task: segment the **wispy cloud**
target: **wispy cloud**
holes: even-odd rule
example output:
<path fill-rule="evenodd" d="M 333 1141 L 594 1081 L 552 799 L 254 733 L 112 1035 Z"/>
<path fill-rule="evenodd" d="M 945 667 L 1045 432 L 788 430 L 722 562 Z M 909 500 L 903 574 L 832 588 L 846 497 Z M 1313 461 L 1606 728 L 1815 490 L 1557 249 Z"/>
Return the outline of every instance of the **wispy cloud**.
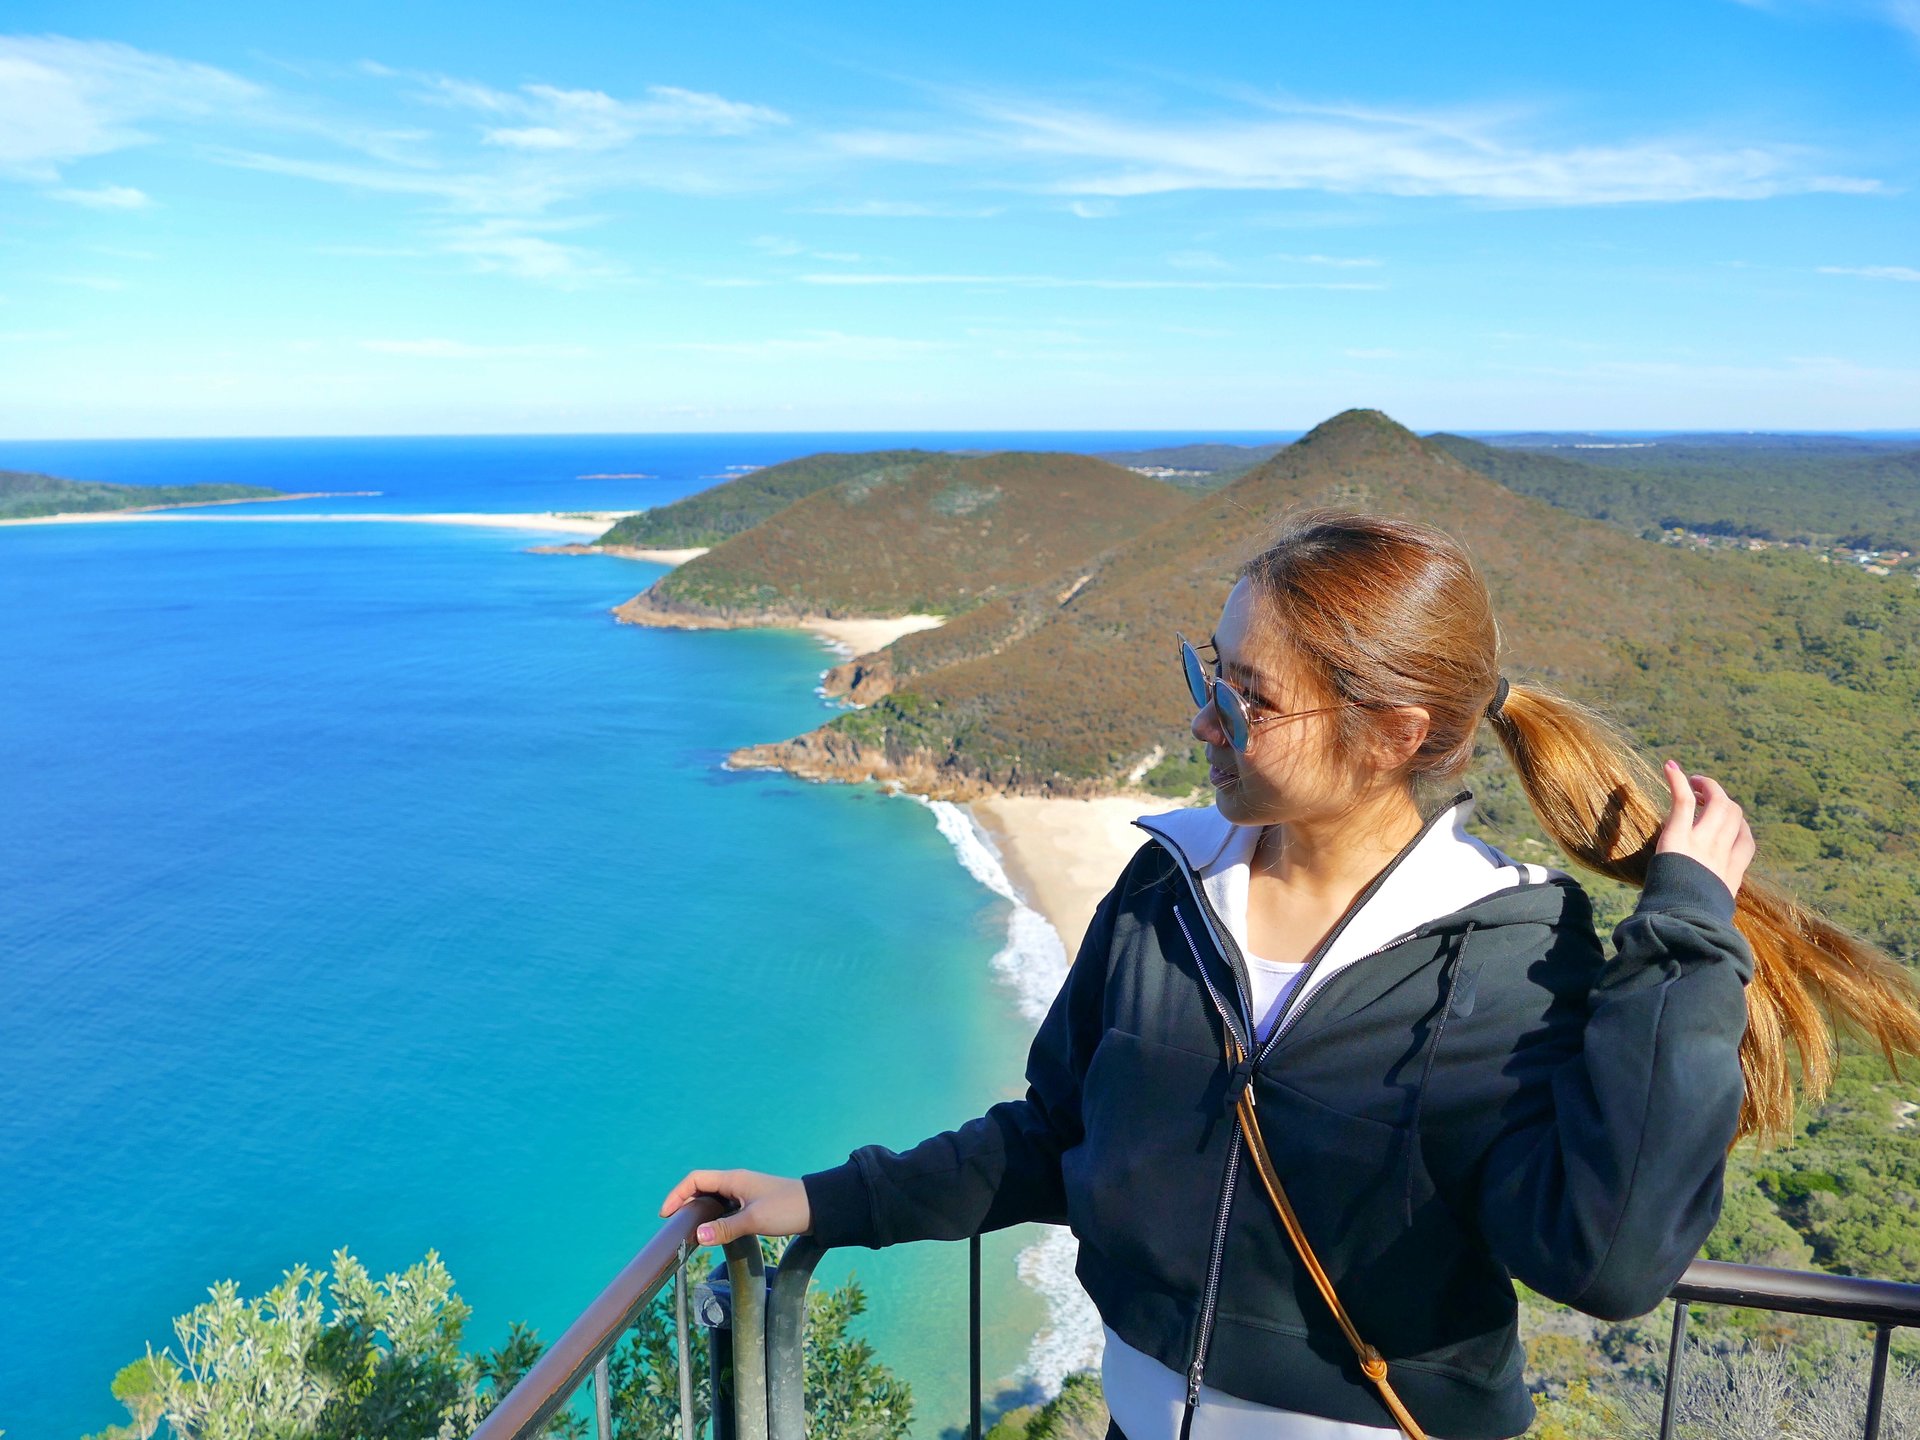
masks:
<path fill-rule="evenodd" d="M 567 231 L 596 223 L 591 218 L 536 220 L 495 217 L 470 225 L 449 227 L 437 232 L 438 246 L 447 253 L 467 258 L 475 270 L 505 274 L 561 288 L 574 288 L 628 278 L 625 268 L 583 247 L 549 239 L 544 232 Z"/>
<path fill-rule="evenodd" d="M 443 338 L 421 339 L 372 339 L 359 342 L 362 349 L 376 353 L 425 359 L 468 360 L 507 358 L 578 358 L 593 354 L 590 349 L 581 345 L 536 343 L 526 344 L 479 344 Z"/>
<path fill-rule="evenodd" d="M 91 208 L 128 210 L 146 208 L 153 203 L 148 195 L 137 188 L 109 184 L 91 188 L 68 188 L 51 191 L 54 198 Z"/>
<path fill-rule="evenodd" d="M 1118 198 L 1195 190 L 1313 191 L 1417 197 L 1449 197 L 1532 206 L 1754 198 L 1819 191 L 1866 194 L 1883 188 L 1876 179 L 1822 173 L 1802 147 L 1750 143 L 1729 145 L 1692 137 L 1544 146 L 1516 135 L 1512 118 L 1491 114 L 1359 109 L 1274 100 L 1252 112 L 1156 121 L 1022 101 L 972 100 L 980 117 L 1003 130 L 1007 149 L 1060 171 L 1040 184 L 1057 193 Z"/>
<path fill-rule="evenodd" d="M 866 286 L 963 286 L 1114 290 L 1250 290 L 1273 291 L 1312 290 L 1351 291 L 1386 289 L 1383 284 L 1366 282 L 1288 282 L 1237 280 L 1185 280 L 1138 278 L 1065 277 L 1040 274 L 959 274 L 817 273 L 796 277 L 808 285 Z"/>
<path fill-rule="evenodd" d="M 771 107 L 729 99 L 715 94 L 662 85 L 647 86 L 641 99 L 620 99 L 601 91 L 529 83 L 513 93 L 446 76 L 423 76 L 425 98 L 520 124 L 484 126 L 481 137 L 485 144 L 536 152 L 570 151 L 595 152 L 617 149 L 642 136 L 675 135 L 731 136 L 789 123 L 788 117 Z"/>
<path fill-rule="evenodd" d="M 883 361 L 949 348 L 948 342 L 885 336 L 858 335 L 819 329 L 796 336 L 737 341 L 680 342 L 670 347 L 679 350 L 752 359 L 830 358 L 850 360 Z"/>
<path fill-rule="evenodd" d="M 1168 265 L 1174 268 L 1184 270 L 1224 272 L 1233 268 L 1229 263 L 1211 251 L 1195 249 L 1173 252 L 1166 257 Z"/>
<path fill-rule="evenodd" d="M 155 137 L 149 126 L 167 121 L 208 119 L 254 103 L 263 93 L 254 83 L 214 67 L 153 55 L 119 42 L 48 37 L 0 37 L 0 177 L 42 182 L 58 181 L 62 168 L 78 160 L 152 142 Z"/>
<path fill-rule="evenodd" d="M 1342 257 L 1319 254 L 1297 254 L 1277 253 L 1268 258 L 1285 263 L 1313 265 L 1336 268 L 1378 268 L 1384 263 L 1379 259 L 1367 257 Z"/>
<path fill-rule="evenodd" d="M 862 201 L 836 202 L 806 207 L 807 213 L 870 218 L 985 219 L 1004 213 L 1005 206 L 970 206 L 914 201 L 871 199 Z"/>
<path fill-rule="evenodd" d="M 1858 267 L 1820 266 L 1817 271 L 1822 274 L 1843 275 L 1874 279 L 1907 282 L 1920 282 L 1920 268 L 1901 266 L 1866 266 Z"/>

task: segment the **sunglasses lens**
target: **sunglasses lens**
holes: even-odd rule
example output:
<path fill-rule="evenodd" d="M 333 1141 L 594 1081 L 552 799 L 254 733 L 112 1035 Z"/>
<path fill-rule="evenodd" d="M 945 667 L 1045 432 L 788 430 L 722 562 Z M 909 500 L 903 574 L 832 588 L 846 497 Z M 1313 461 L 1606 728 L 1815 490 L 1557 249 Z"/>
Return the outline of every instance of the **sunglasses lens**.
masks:
<path fill-rule="evenodd" d="M 1244 752 L 1250 739 L 1249 717 L 1240 696 L 1231 686 L 1223 682 L 1217 682 L 1215 686 L 1215 699 L 1231 747 L 1237 752 Z"/>
<path fill-rule="evenodd" d="M 1208 701 L 1208 684 L 1203 665 L 1191 643 L 1182 641 L 1181 650 L 1183 668 L 1191 697 L 1196 706 L 1204 706 Z"/>

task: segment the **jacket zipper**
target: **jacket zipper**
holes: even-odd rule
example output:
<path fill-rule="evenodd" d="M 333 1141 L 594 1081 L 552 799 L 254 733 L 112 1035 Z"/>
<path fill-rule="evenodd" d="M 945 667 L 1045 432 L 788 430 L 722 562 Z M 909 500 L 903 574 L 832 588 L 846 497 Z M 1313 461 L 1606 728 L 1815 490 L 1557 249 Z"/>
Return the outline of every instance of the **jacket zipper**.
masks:
<path fill-rule="evenodd" d="M 1237 1020 L 1220 996 L 1178 905 L 1173 908 L 1176 920 L 1193 954 L 1204 986 L 1224 1025 L 1241 1041 L 1241 1052 L 1252 1057 L 1248 1063 L 1255 1068 L 1267 1058 L 1296 1012 L 1317 996 L 1297 1000 L 1344 923 L 1326 937 L 1305 966 L 1269 1037 L 1255 1051 L 1250 984 L 1237 942 L 1225 927 L 1184 856 L 1174 846 L 1166 846 L 1184 876 L 1219 951 L 1227 958 L 1235 983 L 1241 1013 Z M 1235 1182 L 1237 1178 L 1243 1136 L 1236 1122 L 1232 1131 L 1213 1232 L 1205 1283 L 1187 1374 L 1187 1395 L 1179 1440 L 1188 1440 L 1208 1353 Z M 1348 916 L 1358 912 L 1384 880 L 1392 865 L 1381 871 L 1349 907 Z M 1358 959 L 1364 959 L 1418 935 L 1417 929 L 1397 937 Z M 1424 837 L 1429 827 L 1424 827 L 1411 844 Z"/>

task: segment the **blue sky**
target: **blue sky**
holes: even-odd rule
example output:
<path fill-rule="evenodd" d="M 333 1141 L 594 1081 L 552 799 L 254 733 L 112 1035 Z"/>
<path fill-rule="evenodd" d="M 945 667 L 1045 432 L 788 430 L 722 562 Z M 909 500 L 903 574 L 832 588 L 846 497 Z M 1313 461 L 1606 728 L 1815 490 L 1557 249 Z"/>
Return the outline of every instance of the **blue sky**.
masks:
<path fill-rule="evenodd" d="M 975 428 L 1302 428 L 1350 405 L 1373 405 L 1418 428 L 1913 428 L 1920 422 L 1920 0 L 1668 0 L 1655 4 L 1002 4 L 936 5 L 360 3 L 289 6 L 11 1 L 0 13 L 0 436 Z"/>

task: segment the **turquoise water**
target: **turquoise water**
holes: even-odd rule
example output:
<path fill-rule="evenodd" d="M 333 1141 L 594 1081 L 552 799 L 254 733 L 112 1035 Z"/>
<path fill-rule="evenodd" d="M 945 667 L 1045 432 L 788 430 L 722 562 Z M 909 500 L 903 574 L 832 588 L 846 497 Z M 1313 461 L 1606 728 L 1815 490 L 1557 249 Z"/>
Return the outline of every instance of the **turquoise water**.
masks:
<path fill-rule="evenodd" d="M 832 653 L 800 632 L 668 632 L 617 626 L 607 611 L 661 572 L 626 560 L 526 555 L 535 535 L 423 525 L 177 523 L 0 529 L 0 878 L 0 1426 L 12 1440 L 68 1440 L 126 1417 L 107 1389 L 117 1368 L 174 1340 L 168 1323 L 229 1275 L 256 1295 L 298 1261 L 322 1268 L 340 1245 L 383 1274 L 438 1250 L 473 1309 L 469 1345 L 498 1345 L 518 1319 L 552 1339 L 656 1227 L 659 1196 L 692 1165 L 734 1165 L 798 1174 L 871 1140 L 902 1147 L 1019 1092 L 1032 1011 L 1004 976 L 1010 907 L 962 870 L 928 807 L 865 786 L 826 786 L 720 767 L 732 747 L 811 729 L 832 712 L 813 690 Z M 548 509 L 578 506 L 592 470 L 647 470 L 656 500 L 700 487 L 725 466 L 829 447 L 818 437 L 741 437 L 679 446 L 588 436 L 559 442 L 261 442 L 0 446 L 0 465 L 136 482 L 255 478 L 297 489 L 351 488 L 376 473 L 386 509 Z M 921 1436 L 964 1418 L 964 1246 L 926 1245 L 834 1256 L 823 1281 L 854 1268 L 871 1296 L 867 1334 L 915 1388 Z M 1013 1268 L 1032 1227 L 988 1239 L 988 1382 L 1017 1383 L 1044 1309 Z M 840 449 L 900 438 L 844 437 Z"/>

